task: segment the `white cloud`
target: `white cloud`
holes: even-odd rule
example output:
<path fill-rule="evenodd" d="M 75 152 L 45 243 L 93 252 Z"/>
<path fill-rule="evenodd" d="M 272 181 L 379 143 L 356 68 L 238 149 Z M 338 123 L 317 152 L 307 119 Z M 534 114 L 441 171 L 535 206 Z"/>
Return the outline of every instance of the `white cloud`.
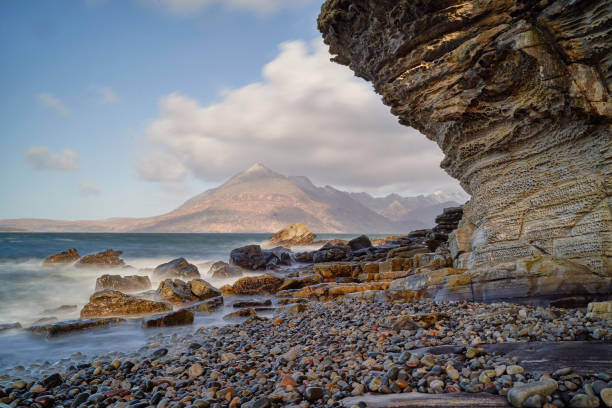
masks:
<path fill-rule="evenodd" d="M 101 191 L 100 189 L 96 184 L 92 183 L 82 183 L 78 185 L 79 193 L 79 194 L 84 197 L 96 196 L 100 195 Z"/>
<path fill-rule="evenodd" d="M 90 86 L 90 91 L 93 93 L 100 104 L 116 104 L 120 102 L 120 99 L 116 92 L 111 88 L 106 86 L 96 86 Z"/>
<path fill-rule="evenodd" d="M 257 162 L 288 175 L 307 175 L 315 181 L 353 190 L 364 190 L 380 194 L 394 191 L 403 193 L 432 192 L 442 189 L 456 190 L 459 185 L 438 167 L 443 155 L 437 146 L 413 129 L 399 125 L 367 83 L 355 78 L 347 68 L 330 62 L 326 47 L 319 41 L 310 44 L 296 41 L 282 44 L 278 56 L 263 68 L 263 80 L 240 88 L 224 92 L 217 103 L 203 106 L 190 97 L 176 93 L 163 98 L 160 102 L 160 116 L 147 128 L 145 153 L 137 163 L 141 175 L 145 180 L 165 182 L 185 180 L 189 175 L 207 182 L 219 182 Z"/>
<path fill-rule="evenodd" d="M 52 94 L 50 93 L 45 92 L 38 94 L 37 99 L 40 104 L 46 107 L 54 110 L 62 116 L 66 116 L 70 113 L 70 109 L 64 105 L 60 99 Z"/>
<path fill-rule="evenodd" d="M 148 4 L 162 7 L 169 12 L 176 15 L 187 15 L 196 13 L 210 6 L 216 5 L 220 5 L 226 8 L 250 11 L 260 14 L 266 14 L 274 12 L 284 8 L 297 7 L 312 1 L 313 0 L 138 0 L 144 4 Z"/>
<path fill-rule="evenodd" d="M 77 154 L 73 151 L 69 149 L 63 149 L 54 155 L 47 147 L 41 146 L 33 146 L 27 151 L 25 156 L 28 163 L 37 169 L 46 169 L 62 171 L 74 171 L 78 169 L 78 165 L 79 159 Z"/>

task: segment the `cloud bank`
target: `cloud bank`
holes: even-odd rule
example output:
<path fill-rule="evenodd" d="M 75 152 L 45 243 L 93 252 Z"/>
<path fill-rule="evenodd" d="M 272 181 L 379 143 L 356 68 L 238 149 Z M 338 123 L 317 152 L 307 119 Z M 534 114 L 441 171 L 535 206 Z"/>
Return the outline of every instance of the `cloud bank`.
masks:
<path fill-rule="evenodd" d="M 257 162 L 288 175 L 307 175 L 315 181 L 353 190 L 363 190 L 378 194 L 396 192 L 408 194 L 459 189 L 458 184 L 438 168 L 443 155 L 437 146 L 413 129 L 399 125 L 367 83 L 353 77 L 348 69 L 330 62 L 326 47 L 319 40 L 310 44 L 300 41 L 282 43 L 277 57 L 263 68 L 261 81 L 222 93 L 218 102 L 205 106 L 189 96 L 175 93 L 161 99 L 159 117 L 151 123 L 146 132 L 145 154 L 138 161 L 139 174 L 146 180 L 160 182 L 180 182 L 191 176 L 207 182 L 219 182 Z"/>
<path fill-rule="evenodd" d="M 37 99 L 41 105 L 46 107 L 55 111 L 62 116 L 66 116 L 70 113 L 70 109 L 64 105 L 62 101 L 57 97 L 52 94 L 47 92 L 42 93 L 38 94 Z"/>
<path fill-rule="evenodd" d="M 69 149 L 63 149 L 54 154 L 47 147 L 41 146 L 32 146 L 26 153 L 25 157 L 27 162 L 33 167 L 37 169 L 45 169 L 61 171 L 74 171 L 78 169 L 79 156 L 75 152 Z"/>

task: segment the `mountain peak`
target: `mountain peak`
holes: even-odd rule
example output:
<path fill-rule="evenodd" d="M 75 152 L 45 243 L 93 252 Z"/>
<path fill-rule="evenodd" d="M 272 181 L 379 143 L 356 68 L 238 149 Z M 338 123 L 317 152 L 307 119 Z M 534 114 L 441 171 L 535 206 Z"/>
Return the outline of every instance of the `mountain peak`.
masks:
<path fill-rule="evenodd" d="M 247 174 L 258 173 L 265 172 L 272 173 L 274 172 L 264 166 L 261 162 L 257 162 L 248 169 L 241 174 Z"/>

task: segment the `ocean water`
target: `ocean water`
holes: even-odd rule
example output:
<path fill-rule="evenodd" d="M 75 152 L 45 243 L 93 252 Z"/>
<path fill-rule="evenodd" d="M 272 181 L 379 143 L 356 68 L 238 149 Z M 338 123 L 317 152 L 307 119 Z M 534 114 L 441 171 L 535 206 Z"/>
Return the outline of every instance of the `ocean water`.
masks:
<path fill-rule="evenodd" d="M 210 265 L 218 260 L 228 261 L 230 250 L 248 244 L 264 244 L 271 234 L 121 234 L 99 233 L 0 233 L 0 324 L 19 322 L 22 326 L 27 328 L 41 318 L 54 317 L 61 321 L 79 318 L 80 310 L 94 291 L 96 278 L 106 273 L 117 274 L 149 274 L 145 271 L 113 269 L 85 269 L 69 266 L 58 268 L 42 267 L 42 262 L 46 256 L 75 247 L 81 256 L 103 251 L 109 248 L 123 251 L 122 257 L 127 264 L 139 269 L 148 269 L 181 256 L 199 267 L 201 276 L 216 287 L 232 283 L 236 279 L 211 281 L 206 275 Z M 210 315 L 198 315 L 193 326 L 171 329 L 141 329 L 139 321 L 132 320 L 110 327 L 80 332 L 48 339 L 20 330 L 0 331 L 0 372 L 11 367 L 68 358 L 77 351 L 89 357 L 112 351 L 129 351 L 143 346 L 149 337 L 161 332 L 196 330 L 199 326 L 222 325 L 228 323 L 221 318 L 232 309 L 227 303 L 222 309 Z M 348 234 L 319 234 L 317 239 L 349 239 L 357 236 Z M 64 312 L 52 310 L 64 305 L 77 306 L 71 311 Z M 158 283 L 152 279 L 152 285 L 155 289 Z"/>

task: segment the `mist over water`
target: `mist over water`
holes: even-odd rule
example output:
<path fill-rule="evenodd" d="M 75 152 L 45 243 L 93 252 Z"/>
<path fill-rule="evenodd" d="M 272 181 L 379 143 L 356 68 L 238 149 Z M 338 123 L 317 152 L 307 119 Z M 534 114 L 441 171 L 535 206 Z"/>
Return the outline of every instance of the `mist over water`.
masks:
<path fill-rule="evenodd" d="M 41 318 L 55 317 L 59 321 L 77 319 L 81 309 L 94 292 L 96 279 L 103 274 L 147 275 L 158 265 L 182 256 L 198 267 L 202 278 L 218 288 L 224 285 L 233 283 L 236 279 L 212 280 L 207 275 L 210 265 L 217 261 L 228 261 L 230 250 L 248 244 L 264 244 L 271 234 L 153 234 L 65 233 L 0 233 L 0 324 L 20 322 L 23 327 L 28 327 Z M 160 332 L 194 331 L 201 326 L 221 325 L 229 323 L 221 318 L 232 310 L 230 302 L 220 310 L 209 315 L 197 314 L 194 325 L 186 327 L 143 330 L 136 319 L 110 327 L 74 333 L 49 339 L 20 330 L 0 331 L 0 371 L 19 364 L 27 364 L 68 358 L 77 352 L 90 356 L 117 350 L 134 350 L 144 345 L 148 338 Z M 42 261 L 49 255 L 63 251 L 75 247 L 81 256 L 103 251 L 109 248 L 124 251 L 121 257 L 134 269 L 110 269 L 63 267 L 42 267 Z M 321 234 L 317 239 L 350 239 L 356 235 L 336 234 Z M 54 311 L 62 305 L 77 306 L 69 311 Z M 152 279 L 152 290 L 157 288 L 159 282 Z"/>

